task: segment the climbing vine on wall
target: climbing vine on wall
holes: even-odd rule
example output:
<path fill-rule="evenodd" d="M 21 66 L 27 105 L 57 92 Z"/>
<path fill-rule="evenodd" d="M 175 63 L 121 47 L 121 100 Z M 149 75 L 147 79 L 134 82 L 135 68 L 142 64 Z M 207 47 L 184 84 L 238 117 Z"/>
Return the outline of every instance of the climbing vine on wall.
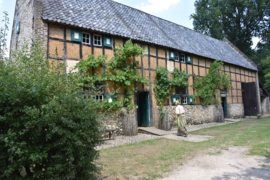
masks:
<path fill-rule="evenodd" d="M 212 63 L 210 67 L 209 72 L 206 76 L 202 77 L 198 77 L 194 75 L 194 84 L 191 86 L 198 92 L 192 97 L 195 99 L 201 99 L 202 105 L 218 104 L 220 103 L 219 98 L 218 100 L 219 95 L 217 90 L 222 88 L 227 89 L 231 89 L 231 87 L 229 79 L 230 79 L 229 75 L 225 73 L 222 69 L 222 67 L 223 63 L 219 60 L 217 60 Z"/>
<path fill-rule="evenodd" d="M 137 69 L 138 61 L 133 62 L 133 57 L 143 57 L 142 52 L 144 52 L 142 48 L 140 48 L 137 44 L 133 44 L 131 40 L 128 40 L 123 47 L 121 44 L 118 49 L 115 50 L 114 55 L 115 55 L 109 62 L 105 67 L 105 71 L 103 71 L 103 76 L 97 73 L 93 76 L 91 76 L 90 72 L 92 68 L 97 68 L 104 65 L 107 59 L 106 55 L 102 56 L 100 55 L 96 58 L 91 54 L 87 60 L 82 60 L 77 64 L 77 68 L 84 73 L 88 73 L 90 76 L 86 76 L 83 83 L 88 85 L 94 87 L 96 82 L 102 82 L 107 81 L 116 82 L 123 86 L 125 93 L 124 104 L 121 103 L 120 98 L 115 98 L 113 103 L 108 103 L 108 101 L 103 101 L 101 109 L 111 109 L 111 110 L 119 108 L 124 105 L 126 107 L 128 114 L 134 107 L 134 103 L 132 103 L 132 99 L 134 92 L 138 92 L 134 85 L 135 82 L 144 84 L 148 85 L 149 80 L 145 77 L 141 76 Z M 127 62 L 128 59 L 132 61 L 129 65 Z M 118 97 L 118 93 L 116 91 L 115 96 Z"/>
<path fill-rule="evenodd" d="M 158 105 L 160 112 L 161 110 L 161 115 L 164 115 L 164 109 L 163 102 L 169 98 L 168 94 L 173 86 L 186 87 L 188 84 L 188 77 L 191 75 L 186 74 L 185 70 L 183 71 L 178 70 L 180 69 L 175 68 L 173 72 L 171 73 L 165 68 L 163 67 L 158 67 L 156 70 L 156 84 L 154 88 L 155 93 L 155 97 L 157 101 L 157 105 Z M 172 80 L 168 77 L 172 74 L 173 76 Z"/>

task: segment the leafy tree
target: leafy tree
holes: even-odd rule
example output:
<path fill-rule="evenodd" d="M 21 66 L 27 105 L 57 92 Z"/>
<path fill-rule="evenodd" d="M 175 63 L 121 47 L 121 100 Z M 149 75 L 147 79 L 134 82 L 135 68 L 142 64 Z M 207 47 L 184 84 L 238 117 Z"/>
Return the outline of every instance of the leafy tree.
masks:
<path fill-rule="evenodd" d="M 270 88 L 266 83 L 265 85 L 266 79 L 265 75 L 266 75 L 268 70 L 267 69 L 268 67 L 266 61 L 267 58 L 270 54 L 270 41 L 269 43 L 270 37 L 270 31 L 269 29 L 269 33 L 265 32 L 263 37 L 262 37 L 260 41 L 255 49 L 255 52 L 253 56 L 252 55 L 252 59 L 257 65 L 258 69 L 258 73 L 260 81 L 263 83 L 268 91 L 269 92 L 270 92 Z"/>
<path fill-rule="evenodd" d="M 248 56 L 251 56 L 253 52 L 251 48 L 252 42 L 252 37 L 261 37 L 267 31 L 269 31 L 269 24 L 270 0 L 196 0 L 195 4 L 196 12 L 190 16 L 193 20 L 194 30 L 205 34 L 218 39 L 225 37 L 231 41 L 235 45 L 243 52 Z"/>
<path fill-rule="evenodd" d="M 85 98 L 81 85 L 81 81 L 85 77 L 84 73 L 75 73 L 63 74 L 63 64 L 56 66 L 43 59 L 46 53 L 42 47 L 42 42 L 34 42 L 29 50 L 27 43 L 20 51 L 15 52 L 12 56 L 11 60 L 5 62 L 5 66 L 0 66 L 0 173 L 0 179 L 61 179 L 95 179 L 95 173 L 99 171 L 93 161 L 98 157 L 98 151 L 94 148 L 100 144 L 100 124 L 95 113 L 96 103 L 90 98 Z"/>
<path fill-rule="evenodd" d="M 264 87 L 265 85 L 265 87 L 268 91 L 269 93 L 270 89 L 270 52 L 267 57 L 266 57 L 262 60 L 262 64 L 264 68 L 264 73 L 265 75 L 264 74 L 265 81 Z"/>

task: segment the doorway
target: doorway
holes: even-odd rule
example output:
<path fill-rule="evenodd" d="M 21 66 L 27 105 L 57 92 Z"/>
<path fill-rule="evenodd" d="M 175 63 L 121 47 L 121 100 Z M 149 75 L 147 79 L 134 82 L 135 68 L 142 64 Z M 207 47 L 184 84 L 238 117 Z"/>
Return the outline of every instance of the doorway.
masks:
<path fill-rule="evenodd" d="M 227 98 L 225 97 L 221 97 L 221 103 L 223 108 L 224 118 L 227 118 Z"/>
<path fill-rule="evenodd" d="M 138 126 L 143 127 L 148 127 L 150 126 L 150 122 L 149 99 L 149 93 L 147 92 L 138 92 L 137 99 L 137 106 L 138 104 L 137 114 Z"/>
<path fill-rule="evenodd" d="M 247 116 L 257 116 L 258 112 L 257 105 L 258 107 L 257 100 L 257 95 L 256 86 L 255 82 L 250 82 L 252 83 L 241 83 L 242 89 L 242 93 L 244 108 L 244 115 Z"/>

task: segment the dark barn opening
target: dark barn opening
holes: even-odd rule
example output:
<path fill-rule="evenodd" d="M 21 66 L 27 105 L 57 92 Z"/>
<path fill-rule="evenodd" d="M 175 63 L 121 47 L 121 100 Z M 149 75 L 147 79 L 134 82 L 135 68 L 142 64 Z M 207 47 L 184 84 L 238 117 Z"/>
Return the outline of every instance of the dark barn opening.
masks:
<path fill-rule="evenodd" d="M 257 116 L 258 112 L 258 108 L 256 90 L 256 86 L 255 82 L 250 82 L 252 83 L 241 83 L 242 85 L 242 93 L 244 108 L 244 115 L 247 116 Z"/>
<path fill-rule="evenodd" d="M 138 126 L 143 127 L 149 127 L 150 125 L 150 118 L 149 101 L 149 93 L 147 92 L 139 92 L 137 98 L 137 103 L 138 107 L 137 111 L 138 125 Z"/>

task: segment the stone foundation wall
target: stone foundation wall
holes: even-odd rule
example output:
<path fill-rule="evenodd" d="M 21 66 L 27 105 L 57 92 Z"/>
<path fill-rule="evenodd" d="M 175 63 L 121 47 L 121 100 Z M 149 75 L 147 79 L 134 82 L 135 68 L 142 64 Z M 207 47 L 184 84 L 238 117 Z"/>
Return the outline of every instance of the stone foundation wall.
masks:
<path fill-rule="evenodd" d="M 112 112 L 114 113 L 110 113 L 106 115 L 102 116 L 101 121 L 102 124 L 105 129 L 115 129 L 117 130 L 116 135 L 121 135 L 123 134 L 123 130 L 124 114 L 122 113 L 118 113 Z"/>
<path fill-rule="evenodd" d="M 269 97 L 266 97 L 262 99 L 261 100 L 262 114 L 269 114 L 270 112 L 270 106 Z"/>
<path fill-rule="evenodd" d="M 116 131 L 116 135 L 123 135 L 132 136 L 137 135 L 138 131 L 137 129 L 138 127 L 137 118 L 135 113 L 134 111 L 129 114 L 126 114 L 122 112 L 121 113 L 115 112 L 109 113 L 105 115 L 101 115 L 100 118 L 101 116 L 100 120 L 104 129 L 115 129 Z M 125 111 L 125 108 L 121 109 Z"/>
<path fill-rule="evenodd" d="M 222 105 L 215 106 L 217 105 L 210 105 L 206 106 L 198 105 L 183 105 L 185 109 L 186 113 L 186 119 L 188 124 L 199 124 L 215 122 L 222 122 L 224 121 L 223 114 L 223 110 L 221 106 Z M 166 106 L 165 108 L 169 114 L 170 120 L 170 126 L 177 126 L 177 121 L 175 113 L 175 110 L 176 106 Z M 158 123 L 159 118 L 159 114 L 157 109 L 158 107 L 156 106 L 154 107 L 153 108 L 153 112 L 155 119 L 155 127 L 158 128 L 159 126 L 159 121 Z"/>
<path fill-rule="evenodd" d="M 238 103 L 236 104 L 227 104 L 227 109 L 228 111 L 227 118 L 234 118 L 232 119 L 240 118 L 244 117 L 244 107 L 243 103 Z"/>

